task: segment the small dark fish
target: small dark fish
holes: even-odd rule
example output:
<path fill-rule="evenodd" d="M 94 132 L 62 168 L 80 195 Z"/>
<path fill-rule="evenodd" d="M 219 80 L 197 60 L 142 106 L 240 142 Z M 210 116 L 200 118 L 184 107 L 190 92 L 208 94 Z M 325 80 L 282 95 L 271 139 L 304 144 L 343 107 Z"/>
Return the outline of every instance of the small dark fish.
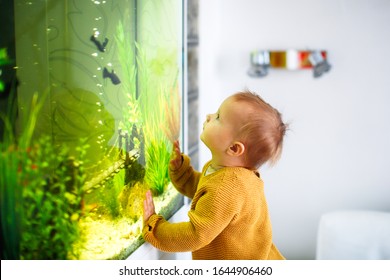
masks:
<path fill-rule="evenodd" d="M 104 67 L 103 72 L 103 78 L 109 78 L 114 85 L 120 84 L 121 82 L 119 78 L 114 72 L 114 70 L 111 71 L 111 73 L 108 71 L 106 67 Z"/>
<path fill-rule="evenodd" d="M 107 45 L 109 40 L 106 37 L 105 39 L 103 43 L 102 43 L 96 39 L 96 38 L 93 34 L 90 38 L 90 39 L 96 46 L 100 52 L 105 52 L 106 48 Z"/>

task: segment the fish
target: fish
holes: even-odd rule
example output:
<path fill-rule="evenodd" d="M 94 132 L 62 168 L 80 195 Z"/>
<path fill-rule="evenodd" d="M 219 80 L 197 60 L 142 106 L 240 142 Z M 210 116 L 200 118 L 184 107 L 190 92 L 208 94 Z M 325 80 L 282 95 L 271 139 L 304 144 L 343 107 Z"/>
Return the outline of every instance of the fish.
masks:
<path fill-rule="evenodd" d="M 103 43 L 102 43 L 99 41 L 97 39 L 93 34 L 90 38 L 90 39 L 96 46 L 100 52 L 104 52 L 106 51 L 106 47 L 108 43 L 109 40 L 106 37 L 105 39 Z"/>
<path fill-rule="evenodd" d="M 113 69 L 111 72 L 108 71 L 106 67 L 104 67 L 103 72 L 103 78 L 106 79 L 104 78 L 109 78 L 114 85 L 117 85 L 121 83 L 120 79 L 119 78 L 115 73 Z"/>

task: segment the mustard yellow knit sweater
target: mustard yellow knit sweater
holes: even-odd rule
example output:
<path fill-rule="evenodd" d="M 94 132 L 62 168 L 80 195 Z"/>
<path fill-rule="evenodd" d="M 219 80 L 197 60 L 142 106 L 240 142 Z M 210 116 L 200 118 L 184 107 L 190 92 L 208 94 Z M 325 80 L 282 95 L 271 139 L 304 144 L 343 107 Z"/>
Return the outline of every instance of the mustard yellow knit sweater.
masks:
<path fill-rule="evenodd" d="M 194 171 L 190 164 L 190 159 L 183 154 L 183 164 L 181 168 L 175 171 L 170 171 L 171 179 L 178 191 L 192 199 L 191 209 L 188 213 L 189 222 L 169 223 L 162 216 L 153 214 L 143 228 L 143 236 L 145 240 L 160 250 L 170 252 L 178 252 L 191 251 L 193 259 L 284 259 L 284 258 L 272 242 L 272 229 L 263 188 L 263 182 L 254 172 L 244 168 L 236 167 L 226 167 L 204 177 L 203 175 L 211 163 L 204 165 L 202 173 Z"/>

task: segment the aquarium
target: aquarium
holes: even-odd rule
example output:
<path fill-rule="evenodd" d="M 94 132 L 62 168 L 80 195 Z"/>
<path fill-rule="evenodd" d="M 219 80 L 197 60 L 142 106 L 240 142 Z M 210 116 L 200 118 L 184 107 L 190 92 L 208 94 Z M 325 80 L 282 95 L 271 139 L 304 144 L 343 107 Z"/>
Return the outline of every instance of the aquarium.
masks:
<path fill-rule="evenodd" d="M 125 259 L 142 244 L 142 203 L 146 190 L 152 189 L 155 199 L 156 211 L 168 218 L 182 205 L 183 199 L 173 187 L 167 174 L 173 140 L 183 140 L 183 51 L 183 0 L 107 0 L 103 1 L 85 0 L 37 0 L 31 1 L 13 0 L 2 6 L 1 18 L 7 17 L 12 24 L 7 24 L 6 39 L 1 41 L 1 125 L 0 159 L 2 259 Z M 6 76 L 9 71 L 14 71 L 14 78 Z"/>

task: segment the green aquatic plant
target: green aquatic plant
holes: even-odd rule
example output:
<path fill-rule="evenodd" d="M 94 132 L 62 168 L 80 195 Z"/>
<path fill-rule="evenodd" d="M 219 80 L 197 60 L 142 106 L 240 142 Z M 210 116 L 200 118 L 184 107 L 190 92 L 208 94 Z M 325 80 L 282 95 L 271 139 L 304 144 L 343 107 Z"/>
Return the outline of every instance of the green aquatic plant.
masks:
<path fill-rule="evenodd" d="M 147 167 L 145 177 L 147 183 L 156 195 L 160 195 L 164 192 L 166 187 L 170 180 L 168 172 L 169 161 L 171 156 L 170 152 L 171 152 L 166 141 L 151 141 L 148 145 L 146 149 L 147 160 Z"/>
<path fill-rule="evenodd" d="M 6 115 L 0 112 L 0 117 L 4 123 L 4 135 L 2 135 L 0 145 L 0 189 L 1 225 L 2 247 L 1 251 L 2 259 L 20 259 L 20 249 L 23 219 L 23 188 L 24 174 L 22 168 L 26 167 L 26 162 L 29 160 L 28 155 L 32 140 L 33 133 L 39 113 L 42 107 L 43 102 L 38 102 L 38 95 L 36 92 L 32 98 L 30 114 L 24 117 L 21 123 L 23 127 L 21 134 L 17 137 L 14 134 L 14 121 L 13 116 L 9 117 L 10 112 Z M 10 94 L 12 100 L 15 93 L 13 89 Z"/>
<path fill-rule="evenodd" d="M 135 139 L 130 139 L 134 143 L 140 143 L 139 140 L 145 145 L 145 181 L 155 193 L 159 195 L 163 193 L 167 184 L 169 183 L 168 169 L 172 142 L 178 139 L 180 134 L 180 114 L 181 108 L 180 104 L 179 89 L 177 83 L 179 73 L 175 60 L 175 51 L 165 51 L 160 48 L 156 51 L 156 56 L 150 59 L 147 54 L 146 50 L 138 43 L 126 37 L 123 24 L 120 21 L 117 26 L 116 34 L 115 38 L 118 46 L 118 55 L 124 77 L 123 84 L 128 100 L 123 112 L 124 118 L 124 123 L 120 125 L 123 130 L 130 132 Z M 176 81 L 171 85 L 167 85 L 167 81 L 172 81 Z M 143 156 L 143 151 L 141 151 L 141 159 Z M 140 139 L 140 135 L 143 135 L 143 139 Z"/>
<path fill-rule="evenodd" d="M 166 122 L 165 105 L 167 104 L 162 101 L 166 98 L 163 90 L 161 90 L 159 96 L 157 104 L 153 102 L 149 98 L 149 106 L 148 110 L 149 114 L 145 118 L 145 138 L 146 164 L 145 181 L 150 187 L 156 195 L 160 195 L 164 192 L 165 188 L 170 181 L 168 171 L 169 164 L 172 146 L 172 144 L 167 137 L 161 124 Z"/>
<path fill-rule="evenodd" d="M 11 64 L 12 62 L 9 58 L 7 53 L 7 49 L 5 48 L 1 48 L 0 51 L 0 66 L 7 65 Z M 4 92 L 5 86 L 4 82 L 0 79 L 0 93 Z M 0 77 L 1 77 L 2 71 L 0 67 Z"/>
<path fill-rule="evenodd" d="M 1 259 L 20 259 L 20 226 L 22 210 L 20 206 L 22 199 L 22 189 L 18 181 L 18 177 L 20 162 L 23 162 L 26 154 L 15 151 L 8 151 L 8 149 L 12 150 L 13 148 L 0 142 L 0 169 L 1 217 L 1 235 L 2 239 L 1 254 Z"/>
<path fill-rule="evenodd" d="M 104 187 L 99 190 L 99 197 L 100 201 L 107 211 L 109 215 L 113 218 L 118 218 L 121 214 L 121 206 L 119 198 L 120 194 L 124 187 L 125 170 L 122 169 L 105 183 Z"/>
<path fill-rule="evenodd" d="M 78 225 L 78 221 L 82 214 L 82 203 L 84 194 L 82 189 L 85 179 L 85 175 L 83 171 L 83 157 L 87 147 L 79 146 L 78 150 L 80 154 L 76 159 L 68 157 L 68 149 L 65 147 L 58 151 L 53 147 L 50 137 L 44 136 L 39 139 L 31 149 L 26 165 L 23 171 L 24 175 L 23 198 L 23 211 L 21 227 L 21 259 L 65 259 L 77 257 L 78 252 L 73 250 L 73 243 L 77 241 L 80 237 Z"/>
<path fill-rule="evenodd" d="M 42 136 L 36 140 L 33 136 L 38 116 L 44 103 L 46 93 L 38 101 L 38 93 L 33 95 L 29 113 L 22 115 L 20 134 L 14 136 L 11 123 L 7 116 L 2 116 L 6 125 L 6 131 L 0 146 L 0 165 L 1 223 L 2 243 L 2 259 L 67 259 L 70 255 L 74 256 L 78 253 L 72 249 L 73 242 L 79 237 L 78 226 L 78 220 L 82 212 L 83 186 L 85 179 L 85 174 L 82 161 L 85 157 L 86 146 L 82 144 L 77 148 L 78 154 L 77 160 L 68 157 L 67 148 L 55 149 L 49 136 Z"/>
<path fill-rule="evenodd" d="M 117 45 L 117 52 L 123 75 L 123 84 L 126 100 L 126 106 L 123 107 L 123 120 L 119 126 L 122 130 L 131 133 L 134 127 L 138 136 L 142 127 L 142 120 L 137 93 L 137 78 L 136 59 L 134 42 L 126 36 L 122 21 L 119 21 L 116 30 L 115 38 Z M 136 145 L 138 139 L 131 139 Z"/>
<path fill-rule="evenodd" d="M 153 191 L 157 195 L 161 195 L 170 181 L 168 171 L 171 150 L 173 141 L 178 139 L 180 131 L 180 99 L 178 95 L 177 79 L 178 75 L 177 69 L 171 72 L 172 78 L 175 82 L 171 85 L 165 85 L 162 80 L 159 87 L 155 88 L 151 87 L 149 80 L 153 75 L 156 76 L 156 73 L 151 73 L 154 69 L 150 64 L 156 64 L 156 59 L 149 61 L 143 48 L 138 44 L 136 44 L 137 52 L 137 59 L 140 96 L 140 106 L 142 114 L 144 127 L 145 151 L 146 161 L 145 182 Z"/>

